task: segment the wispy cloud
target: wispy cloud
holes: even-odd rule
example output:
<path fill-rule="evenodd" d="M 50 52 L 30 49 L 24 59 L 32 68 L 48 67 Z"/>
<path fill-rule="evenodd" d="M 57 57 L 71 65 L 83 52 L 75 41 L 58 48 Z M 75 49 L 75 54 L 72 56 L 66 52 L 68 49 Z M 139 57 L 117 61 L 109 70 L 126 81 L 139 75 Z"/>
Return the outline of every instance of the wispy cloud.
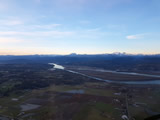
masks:
<path fill-rule="evenodd" d="M 26 32 L 12 31 L 5 31 L 7 32 L 0 31 L 0 35 L 3 36 L 17 36 L 15 35 L 20 36 L 48 36 L 59 37 L 63 36 L 61 37 L 65 36 L 69 36 L 74 34 L 74 32 L 66 31 L 40 31 L 30 32 Z"/>
<path fill-rule="evenodd" d="M 0 43 L 17 43 L 25 41 L 20 39 L 15 38 L 5 37 L 0 37 Z"/>
<path fill-rule="evenodd" d="M 24 24 L 24 22 L 20 20 L 16 19 L 8 19 L 4 20 L 0 20 L 0 25 L 3 26 L 9 26 L 20 25 Z"/>
<path fill-rule="evenodd" d="M 134 35 L 129 35 L 125 37 L 130 40 L 133 39 L 140 39 L 144 38 L 145 34 L 138 34 Z"/>
<path fill-rule="evenodd" d="M 47 25 L 34 25 L 30 27 L 36 28 L 47 29 L 51 29 L 62 25 L 60 24 L 51 24 Z"/>

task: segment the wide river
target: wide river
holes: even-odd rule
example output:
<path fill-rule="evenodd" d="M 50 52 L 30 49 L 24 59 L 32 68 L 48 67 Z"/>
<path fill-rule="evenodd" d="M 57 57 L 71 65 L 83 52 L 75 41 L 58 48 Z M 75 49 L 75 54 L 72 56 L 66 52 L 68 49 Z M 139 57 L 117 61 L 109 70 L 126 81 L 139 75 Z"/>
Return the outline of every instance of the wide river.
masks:
<path fill-rule="evenodd" d="M 60 65 L 53 63 L 49 63 L 49 65 L 53 65 L 54 70 L 55 69 L 59 69 L 67 71 L 72 73 L 81 75 L 86 77 L 100 81 L 102 81 L 112 83 L 128 84 L 147 85 L 152 84 L 156 85 L 160 85 L 160 79 L 159 81 L 160 77 L 160 76 L 156 75 L 142 74 L 136 73 L 122 72 L 110 71 L 106 71 L 107 72 L 115 73 L 119 74 L 134 75 L 142 76 L 155 77 L 157 78 L 157 80 L 153 80 L 147 81 L 149 80 L 143 81 L 118 81 L 108 80 L 96 77 L 91 76 L 78 72 L 70 70 L 65 69 L 65 67 L 64 67 L 61 65 Z M 104 71 L 102 71 L 102 72 L 106 72 Z"/>

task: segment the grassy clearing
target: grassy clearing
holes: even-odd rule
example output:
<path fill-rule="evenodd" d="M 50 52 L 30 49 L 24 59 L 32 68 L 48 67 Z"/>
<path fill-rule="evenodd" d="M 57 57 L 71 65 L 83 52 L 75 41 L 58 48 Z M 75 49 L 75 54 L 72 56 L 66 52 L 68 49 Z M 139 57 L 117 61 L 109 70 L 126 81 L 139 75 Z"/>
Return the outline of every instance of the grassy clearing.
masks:
<path fill-rule="evenodd" d="M 88 94 L 93 95 L 102 96 L 115 97 L 114 92 L 110 90 L 105 90 L 101 89 L 103 90 L 99 89 L 89 88 L 85 88 L 85 93 Z"/>
<path fill-rule="evenodd" d="M 100 111 L 102 112 L 113 113 L 114 111 L 114 109 L 113 105 L 104 103 L 103 102 L 99 102 L 95 104 L 95 108 Z"/>
<path fill-rule="evenodd" d="M 33 113 L 35 113 L 35 115 L 33 115 L 33 118 L 36 120 L 49 120 L 53 119 L 56 113 L 56 109 L 51 105 L 50 106 L 48 105 L 46 106 L 40 107 L 39 109 L 33 110 L 28 112 L 28 114 Z M 24 119 L 29 120 L 27 118 Z"/>
<path fill-rule="evenodd" d="M 101 115 L 101 112 L 93 108 L 90 112 L 90 113 L 86 119 L 87 120 L 110 120 L 110 118 L 105 117 Z"/>
<path fill-rule="evenodd" d="M 73 120 L 109 120 L 113 118 L 114 117 L 116 117 L 112 115 L 116 112 L 113 105 L 108 104 L 101 102 L 97 102 L 99 103 L 94 103 L 91 105 L 88 104 L 82 107 L 80 111 L 75 115 Z M 118 114 L 118 112 L 116 116 L 120 115 Z"/>
<path fill-rule="evenodd" d="M 140 107 L 135 108 L 137 107 L 133 107 L 129 106 L 129 111 L 131 116 L 135 118 L 137 120 L 143 120 L 145 118 L 150 117 L 145 113 L 144 108 Z"/>
<path fill-rule="evenodd" d="M 86 120 L 88 116 L 90 111 L 91 111 L 92 107 L 93 106 L 87 105 L 85 106 L 83 106 L 79 112 L 78 111 L 78 115 L 77 113 L 73 118 L 73 120 Z"/>
<path fill-rule="evenodd" d="M 98 96 L 102 96 L 115 97 L 114 92 L 113 90 L 107 89 L 108 90 L 104 89 L 90 88 L 86 88 L 85 86 L 81 85 L 82 86 L 79 85 L 75 86 L 63 85 L 57 86 L 53 85 L 51 86 L 46 89 L 46 91 L 61 92 L 65 92 L 71 90 L 76 90 L 83 89 L 85 92 L 85 94 L 94 95 Z"/>

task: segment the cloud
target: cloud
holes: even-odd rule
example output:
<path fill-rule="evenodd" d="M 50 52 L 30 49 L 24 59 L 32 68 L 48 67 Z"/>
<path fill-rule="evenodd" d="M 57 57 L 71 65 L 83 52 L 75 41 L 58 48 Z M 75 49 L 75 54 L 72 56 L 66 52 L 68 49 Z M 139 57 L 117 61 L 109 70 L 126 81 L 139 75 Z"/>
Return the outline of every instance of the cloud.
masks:
<path fill-rule="evenodd" d="M 20 25 L 24 23 L 22 21 L 14 20 L 15 21 L 10 21 L 7 23 L 5 24 L 8 25 Z"/>
<path fill-rule="evenodd" d="M 0 35 L 3 36 L 17 36 L 15 35 L 20 36 L 47 36 L 58 37 L 69 36 L 74 34 L 74 32 L 66 31 L 40 31 L 30 32 L 26 32 L 12 31 L 5 31 L 7 32 L 0 31 Z"/>
<path fill-rule="evenodd" d="M 50 24 L 48 25 L 34 25 L 31 27 L 36 28 L 47 29 L 51 29 L 62 25 L 60 24 Z"/>
<path fill-rule="evenodd" d="M 0 37 L 0 43 L 17 43 L 22 42 L 24 41 L 16 38 L 3 37 Z"/>
<path fill-rule="evenodd" d="M 0 20 L 0 25 L 3 26 L 9 26 L 20 25 L 24 24 L 23 21 L 19 20 L 14 19 L 16 20 L 12 20 L 6 19 L 8 20 Z"/>
<path fill-rule="evenodd" d="M 130 40 L 133 39 L 140 39 L 144 38 L 144 34 L 139 34 L 135 35 L 129 35 L 125 37 Z"/>
<path fill-rule="evenodd" d="M 0 35 L 2 36 L 6 36 L 17 35 L 27 35 L 27 33 L 21 32 L 9 31 L 6 32 L 0 31 Z"/>

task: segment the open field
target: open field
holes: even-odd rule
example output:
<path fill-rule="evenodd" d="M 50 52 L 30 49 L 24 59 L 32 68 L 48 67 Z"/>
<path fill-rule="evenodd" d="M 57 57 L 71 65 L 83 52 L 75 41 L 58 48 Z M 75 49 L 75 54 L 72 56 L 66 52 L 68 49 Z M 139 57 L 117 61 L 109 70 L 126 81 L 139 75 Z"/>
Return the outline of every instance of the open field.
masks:
<path fill-rule="evenodd" d="M 75 74 L 62 70 L 50 70 L 51 66 L 45 67 L 47 66 L 35 65 L 31 66 L 21 65 L 22 66 L 13 65 L 8 69 L 3 66 L 4 68 L 1 67 L 2 74 L 0 87 L 1 96 L 0 99 L 0 119 L 5 120 L 64 120 L 123 120 L 122 117 L 124 115 L 128 116 L 131 120 L 133 118 L 136 120 L 143 120 L 143 119 L 160 113 L 160 102 L 160 85 L 132 85 L 114 84 L 110 84 L 106 82 L 102 82 L 91 79 L 87 77 Z M 30 73 L 30 76 L 27 74 Z"/>
<path fill-rule="evenodd" d="M 139 86 L 140 87 L 129 86 L 113 85 L 101 83 L 89 83 L 91 82 L 80 85 L 75 86 L 71 85 L 52 85 L 43 89 L 27 91 L 20 95 L 13 93 L 6 97 L 0 99 L 0 104 L 1 108 L 0 115 L 5 116 L 9 118 L 14 118 L 26 120 L 32 119 L 35 120 L 63 120 L 67 120 L 71 119 L 76 120 L 92 120 L 90 119 L 97 120 L 112 120 L 110 119 L 120 120 L 122 115 L 126 114 L 126 103 L 125 98 L 127 93 L 127 98 L 129 107 L 128 108 L 129 114 L 131 118 L 135 118 L 137 120 L 141 120 L 145 118 L 153 115 L 153 113 L 160 113 L 159 106 L 160 106 L 159 102 L 160 98 L 159 94 L 160 90 L 158 86 L 156 87 L 150 87 L 146 86 L 146 88 Z M 71 94 L 71 91 L 75 90 L 83 90 L 84 93 L 75 92 Z M 29 108 L 24 111 L 21 106 Z M 37 106 L 39 107 L 32 107 Z"/>

